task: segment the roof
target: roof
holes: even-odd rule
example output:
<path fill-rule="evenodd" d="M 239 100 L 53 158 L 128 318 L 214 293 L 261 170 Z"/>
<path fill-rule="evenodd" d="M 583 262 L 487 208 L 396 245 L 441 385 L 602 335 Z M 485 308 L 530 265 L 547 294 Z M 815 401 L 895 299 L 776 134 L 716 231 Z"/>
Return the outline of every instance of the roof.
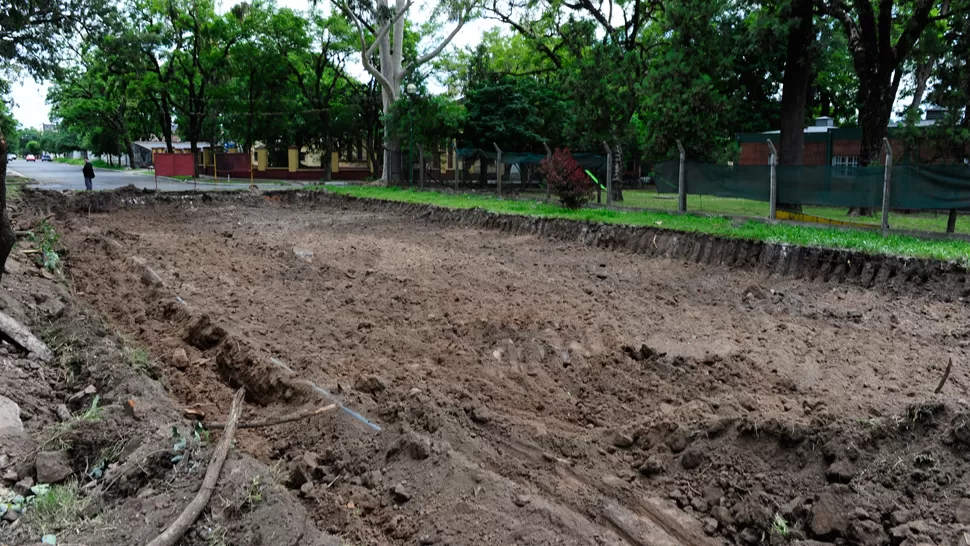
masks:
<path fill-rule="evenodd" d="M 804 133 L 825 133 L 830 130 L 837 129 L 837 127 L 827 126 L 809 126 L 804 129 Z M 761 134 L 780 134 L 780 130 L 765 131 Z"/>
<path fill-rule="evenodd" d="M 136 141 L 132 143 L 135 145 L 150 150 L 158 148 L 165 148 L 167 144 L 163 141 L 157 141 L 154 140 L 150 141 Z M 184 150 L 191 149 L 191 142 L 172 142 L 172 149 Z M 209 148 L 210 144 L 206 142 L 197 142 L 198 149 Z"/>

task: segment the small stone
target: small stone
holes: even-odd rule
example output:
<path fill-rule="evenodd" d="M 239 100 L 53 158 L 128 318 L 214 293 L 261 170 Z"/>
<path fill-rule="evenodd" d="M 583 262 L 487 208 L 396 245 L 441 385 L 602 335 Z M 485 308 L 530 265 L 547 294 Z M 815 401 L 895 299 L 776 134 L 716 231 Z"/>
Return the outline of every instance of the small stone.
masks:
<path fill-rule="evenodd" d="M 970 525 L 970 498 L 963 498 L 958 501 L 955 510 L 955 518 L 958 523 L 966 525 Z"/>
<path fill-rule="evenodd" d="M 674 454 L 679 453 L 685 450 L 688 444 L 688 439 L 684 431 L 679 427 L 668 436 L 665 443 L 669 447 Z"/>
<path fill-rule="evenodd" d="M 831 464 L 826 471 L 826 478 L 830 484 L 831 483 L 847 484 L 857 475 L 857 471 L 855 467 L 850 461 L 840 460 Z"/>
<path fill-rule="evenodd" d="M 715 518 L 708 517 L 703 520 L 704 525 L 703 532 L 709 536 L 713 536 L 717 532 L 718 526 L 718 522 Z"/>
<path fill-rule="evenodd" d="M 403 503 L 408 501 L 412 498 L 410 493 L 405 487 L 404 482 L 402 482 L 397 484 L 391 489 L 391 493 L 394 500 L 399 503 Z"/>
<path fill-rule="evenodd" d="M 902 525 L 908 523 L 912 518 L 912 514 L 910 510 L 901 509 L 895 511 L 891 513 L 891 520 L 894 526 Z"/>
<path fill-rule="evenodd" d="M 491 411 L 487 408 L 483 406 L 476 406 L 471 410 L 470 415 L 473 422 L 480 424 L 485 424 L 489 422 L 493 419 L 493 415 Z"/>
<path fill-rule="evenodd" d="M 530 498 L 526 495 L 517 495 L 513 501 L 515 505 L 519 507 L 523 507 L 530 503 Z"/>
<path fill-rule="evenodd" d="M 70 411 L 65 404 L 60 404 L 55 407 L 55 412 L 58 417 L 62 422 L 66 422 L 71 421 L 73 417 Z"/>
<path fill-rule="evenodd" d="M 664 465 L 662 460 L 657 456 L 655 455 L 650 457 L 640 465 L 639 472 L 643 475 L 648 477 L 663 473 L 664 471 Z"/>
<path fill-rule="evenodd" d="M 189 361 L 187 353 L 184 348 L 179 347 L 173 351 L 172 358 L 172 364 L 175 368 L 179 370 L 183 370 L 187 368 L 189 364 Z"/>
<path fill-rule="evenodd" d="M 16 471 L 13 469 L 9 469 L 4 472 L 2 477 L 3 481 L 10 483 L 16 482 L 18 477 Z"/>
<path fill-rule="evenodd" d="M 848 537 L 853 543 L 862 546 L 880 546 L 884 543 L 885 535 L 885 530 L 879 523 L 869 520 L 864 520 L 861 519 L 851 522 L 848 528 Z"/>
<path fill-rule="evenodd" d="M 35 484 L 34 479 L 28 476 L 24 478 L 17 482 L 14 486 L 14 491 L 19 494 L 26 495 L 29 491 Z"/>
<path fill-rule="evenodd" d="M 314 484 L 311 482 L 306 482 L 300 487 L 300 491 L 303 496 L 310 496 L 314 488 Z"/>
<path fill-rule="evenodd" d="M 38 453 L 35 460 L 36 472 L 38 483 L 49 484 L 53 484 L 61 482 L 73 474 L 70 457 L 66 451 L 50 451 Z"/>
<path fill-rule="evenodd" d="M 761 542 L 761 534 L 757 530 L 750 527 L 747 527 L 741 532 L 740 537 L 743 542 L 750 544 L 756 544 Z"/>
<path fill-rule="evenodd" d="M 690 503 L 693 508 L 699 512 L 704 513 L 708 511 L 709 507 L 707 502 L 703 498 L 699 497 L 692 498 Z"/>
<path fill-rule="evenodd" d="M 810 527 L 813 534 L 818 537 L 837 536 L 844 535 L 849 522 L 848 510 L 842 496 L 832 491 L 827 490 L 820 493 L 812 508 L 812 519 Z"/>
<path fill-rule="evenodd" d="M 697 468 L 704 464 L 706 457 L 700 449 L 692 448 L 684 452 L 680 461 L 683 468 L 687 470 L 692 470 Z"/>
<path fill-rule="evenodd" d="M 721 525 L 726 527 L 734 523 L 734 519 L 729 509 L 723 506 L 716 506 L 712 511 L 712 515 Z"/>
<path fill-rule="evenodd" d="M 19 513 L 9 508 L 3 515 L 1 519 L 4 521 L 12 523 L 16 521 L 20 517 Z"/>
<path fill-rule="evenodd" d="M 434 537 L 430 535 L 422 535 L 419 539 L 419 545 L 424 546 L 428 546 L 432 545 L 436 543 L 436 541 Z"/>
<path fill-rule="evenodd" d="M 423 391 L 419 388 L 415 387 L 410 389 L 409 394 L 410 397 L 414 397 L 420 395 Z"/>
<path fill-rule="evenodd" d="M 871 519 L 870 515 L 864 508 L 858 507 L 853 510 L 852 516 L 854 519 L 867 520 Z"/>
<path fill-rule="evenodd" d="M 620 448 L 628 448 L 634 445 L 634 438 L 630 435 L 619 432 L 615 432 L 612 437 L 611 442 L 613 446 Z"/>
<path fill-rule="evenodd" d="M 356 377 L 354 384 L 354 389 L 358 391 L 371 394 L 382 391 L 386 389 L 386 382 L 378 376 L 370 374 L 366 374 Z"/>
<path fill-rule="evenodd" d="M 72 404 L 81 400 L 87 397 L 95 395 L 98 391 L 94 385 L 89 385 L 82 390 L 77 392 L 70 397 L 67 402 Z"/>
<path fill-rule="evenodd" d="M 14 402 L 10 399 L 4 396 L 0 395 L 0 436 L 8 435 L 18 435 L 24 432 L 19 405 Z"/>

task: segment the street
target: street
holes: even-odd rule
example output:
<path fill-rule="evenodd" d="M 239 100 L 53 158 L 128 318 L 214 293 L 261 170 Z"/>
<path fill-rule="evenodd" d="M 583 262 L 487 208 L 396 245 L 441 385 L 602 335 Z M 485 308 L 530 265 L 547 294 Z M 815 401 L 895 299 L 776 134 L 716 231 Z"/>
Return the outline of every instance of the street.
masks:
<path fill-rule="evenodd" d="M 7 169 L 9 174 L 22 176 L 33 180 L 32 186 L 40 189 L 57 190 L 85 190 L 80 166 L 49 162 L 26 162 L 22 157 L 14 161 L 8 163 Z M 156 189 L 155 177 L 151 175 L 125 171 L 95 170 L 94 190 L 111 190 L 130 185 L 145 189 Z M 159 178 L 158 189 L 162 191 L 185 191 L 194 189 L 192 182 L 182 182 Z M 197 188 L 207 190 L 240 190 L 248 188 L 246 184 L 217 184 L 199 181 Z"/>

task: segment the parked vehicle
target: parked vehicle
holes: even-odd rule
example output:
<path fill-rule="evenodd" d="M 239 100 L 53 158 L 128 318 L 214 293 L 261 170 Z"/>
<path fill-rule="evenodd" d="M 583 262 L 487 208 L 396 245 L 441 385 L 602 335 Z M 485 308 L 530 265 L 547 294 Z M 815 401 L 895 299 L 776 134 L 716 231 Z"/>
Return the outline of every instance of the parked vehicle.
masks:
<path fill-rule="evenodd" d="M 25 158 L 26 161 L 29 162 L 34 162 L 36 161 L 36 157 L 32 154 L 28 154 Z"/>
<path fill-rule="evenodd" d="M 13 161 L 17 159 L 17 155 L 12 153 L 7 155 L 7 161 L 9 162 Z"/>
<path fill-rule="evenodd" d="M 52 158 L 50 154 L 43 154 L 41 160 L 44 162 L 52 162 Z"/>

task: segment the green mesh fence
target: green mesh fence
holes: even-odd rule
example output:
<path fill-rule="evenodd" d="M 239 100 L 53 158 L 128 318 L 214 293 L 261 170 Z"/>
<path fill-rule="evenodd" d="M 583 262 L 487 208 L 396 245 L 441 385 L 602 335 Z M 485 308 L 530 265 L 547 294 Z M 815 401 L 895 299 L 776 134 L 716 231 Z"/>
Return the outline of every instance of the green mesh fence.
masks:
<path fill-rule="evenodd" d="M 532 164 L 537 165 L 547 158 L 544 154 L 540 154 L 525 152 L 509 152 L 503 151 L 502 159 L 505 164 Z M 593 171 L 605 169 L 606 163 L 606 157 L 602 155 L 587 153 L 573 153 L 572 156 L 583 168 Z M 488 151 L 475 148 L 461 148 L 457 150 L 459 157 L 476 159 L 482 157 L 493 160 L 497 159 L 497 153 L 493 151 Z"/>
<path fill-rule="evenodd" d="M 777 203 L 839 207 L 881 207 L 882 195 L 885 170 L 882 166 L 859 167 L 815 166 L 787 167 L 778 166 L 777 171 Z M 891 170 L 890 208 L 897 210 L 970 209 L 970 168 L 966 165 L 897 165 Z M 770 194 L 770 166 L 731 166 L 707 164 L 687 161 L 685 165 L 686 173 L 685 180 L 688 194 L 738 198 L 768 202 Z M 658 192 L 678 193 L 679 161 L 673 160 L 655 165 Z"/>

